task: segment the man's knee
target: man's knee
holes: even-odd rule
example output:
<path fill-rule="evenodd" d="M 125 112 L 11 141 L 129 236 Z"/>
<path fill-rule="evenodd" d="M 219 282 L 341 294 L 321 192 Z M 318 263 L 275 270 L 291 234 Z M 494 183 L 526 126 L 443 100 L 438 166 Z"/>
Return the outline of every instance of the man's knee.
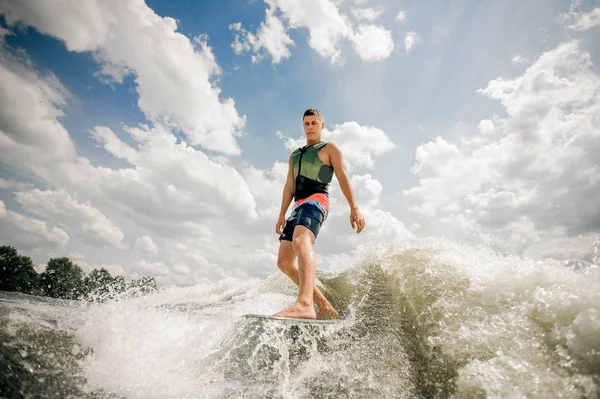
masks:
<path fill-rule="evenodd" d="M 304 249 L 309 248 L 312 243 L 312 241 L 308 234 L 302 234 L 293 236 L 292 245 L 295 253 L 298 254 Z"/>
<path fill-rule="evenodd" d="M 294 267 L 294 263 L 296 256 L 294 252 L 292 242 L 288 241 L 281 241 L 280 247 L 278 255 L 277 264 L 278 268 L 284 272 L 292 270 Z"/>

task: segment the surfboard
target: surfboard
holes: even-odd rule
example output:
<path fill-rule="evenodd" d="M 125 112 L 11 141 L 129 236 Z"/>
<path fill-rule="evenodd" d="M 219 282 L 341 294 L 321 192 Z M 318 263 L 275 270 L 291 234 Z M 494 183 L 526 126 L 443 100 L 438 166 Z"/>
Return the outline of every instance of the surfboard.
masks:
<path fill-rule="evenodd" d="M 320 324 L 335 324 L 340 322 L 340 319 L 317 320 L 313 319 L 293 318 L 274 316 L 269 315 L 253 314 L 248 314 L 241 316 L 248 319 L 253 319 L 270 320 L 286 322 L 293 323 L 299 323 Z"/>

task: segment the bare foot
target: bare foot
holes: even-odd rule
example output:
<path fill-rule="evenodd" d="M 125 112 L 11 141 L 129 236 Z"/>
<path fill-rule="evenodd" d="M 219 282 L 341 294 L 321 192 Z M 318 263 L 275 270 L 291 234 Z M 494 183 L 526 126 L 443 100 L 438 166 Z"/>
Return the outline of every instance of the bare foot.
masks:
<path fill-rule="evenodd" d="M 340 318 L 338 313 L 333 306 L 329 305 L 319 309 L 319 311 L 316 315 L 316 318 L 320 320 L 329 319 L 336 319 Z"/>
<path fill-rule="evenodd" d="M 280 317 L 297 318 L 312 319 L 316 319 L 316 313 L 314 309 L 313 305 L 303 305 L 296 302 L 291 306 L 281 311 L 274 314 L 274 316 Z"/>

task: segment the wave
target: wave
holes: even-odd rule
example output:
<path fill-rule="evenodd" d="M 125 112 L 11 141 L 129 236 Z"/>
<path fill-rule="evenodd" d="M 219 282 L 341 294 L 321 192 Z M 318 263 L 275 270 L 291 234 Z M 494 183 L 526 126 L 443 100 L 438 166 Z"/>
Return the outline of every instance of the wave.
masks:
<path fill-rule="evenodd" d="M 70 383 L 90 397 L 98 395 L 133 398 L 198 397 L 295 397 L 456 398 L 501 397 L 564 398 L 599 397 L 600 375 L 600 267 L 579 262 L 576 269 L 554 260 L 534 261 L 436 239 L 428 239 L 387 246 L 371 244 L 354 250 L 352 267 L 336 273 L 319 273 L 318 278 L 325 294 L 342 315 L 342 322 L 332 325 L 311 327 L 274 322 L 253 324 L 240 317 L 248 313 L 271 314 L 292 302 L 297 288 L 278 273 L 262 280 L 241 281 L 234 279 L 192 287 L 166 287 L 158 293 L 136 298 L 121 298 L 104 303 L 58 303 L 1 296 L 1 320 L 11 328 L 4 338 L 16 348 L 18 339 L 41 351 L 66 353 L 64 374 L 78 376 Z M 37 332 L 38 338 L 17 338 L 16 331 L 26 325 Z M 40 340 L 52 333 L 63 337 L 63 345 Z M 14 355 L 13 363 L 22 365 L 26 358 Z M 48 382 L 35 387 L 39 396 Z M 51 373 L 61 368 L 44 363 Z"/>

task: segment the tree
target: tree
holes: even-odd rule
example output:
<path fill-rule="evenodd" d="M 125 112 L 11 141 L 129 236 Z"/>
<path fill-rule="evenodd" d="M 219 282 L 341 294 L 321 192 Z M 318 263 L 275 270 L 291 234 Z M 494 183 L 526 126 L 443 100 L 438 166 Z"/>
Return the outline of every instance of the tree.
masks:
<path fill-rule="evenodd" d="M 16 291 L 31 294 L 36 293 L 38 285 L 38 275 L 34 268 L 32 260 L 28 257 L 19 255 L 17 251 L 14 247 L 6 246 L 0 246 L 0 290 L 5 291 Z"/>
<path fill-rule="evenodd" d="M 92 270 L 85 278 L 84 281 L 85 292 L 88 297 L 88 299 L 95 296 L 98 296 L 97 300 L 104 300 L 108 298 L 112 298 L 116 294 L 123 293 L 126 289 L 126 285 L 124 277 L 120 276 L 112 277 L 108 271 L 104 268 Z"/>
<path fill-rule="evenodd" d="M 73 264 L 71 260 L 66 257 L 50 259 L 47 265 L 46 271 L 40 275 L 40 282 L 41 288 L 47 296 L 58 298 L 71 299 L 77 299 L 84 293 L 83 276 L 83 270 L 77 265 Z"/>
<path fill-rule="evenodd" d="M 129 288 L 131 293 L 135 295 L 135 294 L 139 294 L 144 295 L 156 291 L 157 287 L 155 279 L 152 277 L 145 276 L 139 279 L 131 281 Z"/>

